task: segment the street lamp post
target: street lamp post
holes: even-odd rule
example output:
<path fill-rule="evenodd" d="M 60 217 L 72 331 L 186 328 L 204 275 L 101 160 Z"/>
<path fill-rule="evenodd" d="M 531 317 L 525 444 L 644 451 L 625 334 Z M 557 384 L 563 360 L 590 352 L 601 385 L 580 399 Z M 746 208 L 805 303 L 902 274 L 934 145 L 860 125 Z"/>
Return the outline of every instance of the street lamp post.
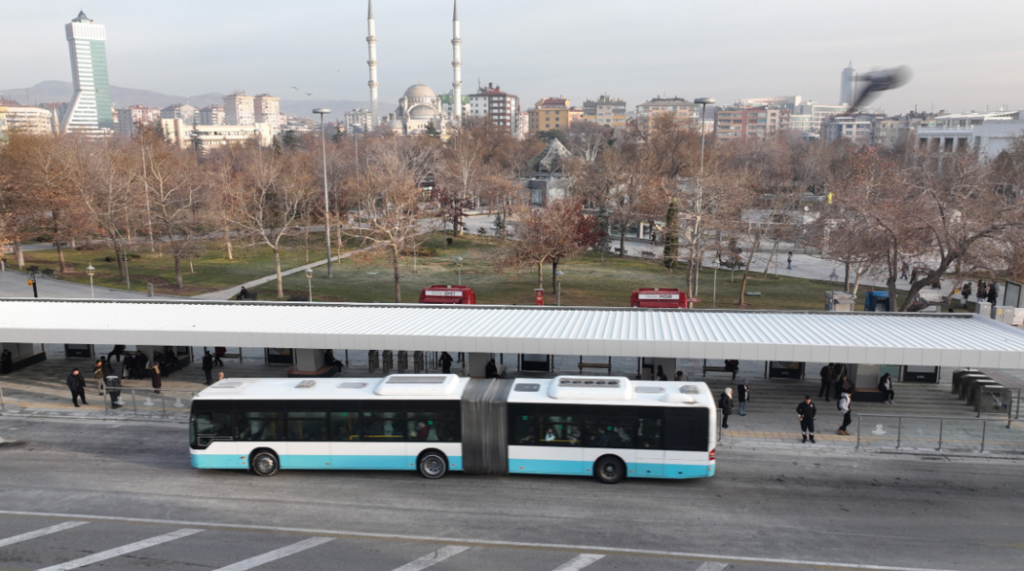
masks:
<path fill-rule="evenodd" d="M 327 250 L 327 278 L 333 278 L 331 260 L 332 255 L 331 248 L 331 231 L 329 209 L 329 200 L 326 157 L 326 133 L 324 127 L 324 115 L 329 114 L 332 110 L 325 108 L 315 108 L 312 112 L 320 115 L 321 123 L 322 156 L 323 160 L 323 174 L 325 205 L 325 234 Z"/>
<path fill-rule="evenodd" d="M 90 264 L 86 269 L 88 275 L 90 279 L 90 290 L 91 298 L 95 299 L 94 290 L 94 277 L 96 268 Z"/>
<path fill-rule="evenodd" d="M 703 179 L 704 157 L 705 135 L 704 121 L 706 112 L 706 106 L 710 104 L 715 104 L 715 99 L 713 98 L 702 97 L 694 99 L 694 103 L 702 106 L 700 121 L 701 135 L 700 166 L 700 178 Z"/>
<path fill-rule="evenodd" d="M 312 303 L 312 287 L 311 282 L 313 275 L 313 271 L 311 267 L 307 267 L 305 271 L 305 275 L 308 281 L 308 301 Z"/>
<path fill-rule="evenodd" d="M 562 278 L 564 274 L 561 269 L 556 272 L 557 299 L 557 305 L 560 306 L 561 288 Z"/>
<path fill-rule="evenodd" d="M 714 271 L 713 274 L 714 275 L 713 282 L 713 310 L 717 307 L 716 303 L 717 289 L 717 271 L 719 268 L 719 262 L 716 257 L 714 261 L 713 266 Z"/>
<path fill-rule="evenodd" d="M 457 256 L 456 260 L 458 268 L 458 285 L 461 286 L 461 272 L 463 259 L 461 256 Z"/>

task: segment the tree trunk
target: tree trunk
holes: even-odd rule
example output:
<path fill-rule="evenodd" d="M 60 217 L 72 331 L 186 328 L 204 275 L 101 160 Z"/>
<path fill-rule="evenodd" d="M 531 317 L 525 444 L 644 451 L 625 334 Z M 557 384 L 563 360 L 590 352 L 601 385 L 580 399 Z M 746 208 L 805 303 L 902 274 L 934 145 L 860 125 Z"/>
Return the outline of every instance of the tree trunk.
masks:
<path fill-rule="evenodd" d="M 745 304 L 746 287 L 748 282 L 749 274 L 753 259 L 760 245 L 760 239 L 758 238 L 753 243 L 746 263 L 744 269 L 739 290 L 739 296 L 737 305 L 741 307 Z"/>
<path fill-rule="evenodd" d="M 620 223 L 620 236 L 619 257 L 622 258 L 625 256 L 625 229 Z"/>
<path fill-rule="evenodd" d="M 224 229 L 224 236 L 226 244 L 227 260 L 233 260 L 233 254 L 232 243 L 230 235 L 230 228 L 226 226 Z"/>
<path fill-rule="evenodd" d="M 557 279 L 558 261 L 554 260 L 552 262 L 552 291 L 557 291 Z"/>
<path fill-rule="evenodd" d="M 305 232 L 304 236 L 305 242 L 305 250 L 306 264 L 309 264 L 310 260 L 309 238 L 310 232 L 310 225 L 307 223 L 305 226 Z"/>
<path fill-rule="evenodd" d="M 174 265 L 175 269 L 176 289 L 183 289 L 183 279 L 181 267 L 181 258 L 179 254 L 175 253 L 174 256 Z"/>
<path fill-rule="evenodd" d="M 283 299 L 283 279 L 281 269 L 281 263 L 279 249 L 277 248 L 272 248 L 274 259 L 277 283 L 277 299 Z"/>
<path fill-rule="evenodd" d="M 62 246 L 59 239 L 55 241 L 56 250 L 57 249 L 59 265 L 59 273 L 66 273 L 66 267 L 64 255 Z"/>
<path fill-rule="evenodd" d="M 851 284 L 850 269 L 851 263 L 848 261 L 844 263 L 845 272 L 844 276 L 845 286 L 845 291 L 849 292 Z"/>
<path fill-rule="evenodd" d="M 21 244 L 20 240 L 15 239 L 14 242 L 14 252 L 16 257 L 16 261 L 19 269 L 25 267 L 24 253 Z"/>
<path fill-rule="evenodd" d="M 854 297 L 856 297 L 862 277 L 866 273 L 871 270 L 869 264 L 866 268 L 862 263 L 857 266 L 856 272 L 856 277 L 851 294 L 852 293 Z"/>
<path fill-rule="evenodd" d="M 538 286 L 537 284 L 538 289 L 543 289 L 543 263 L 541 260 L 538 264 Z"/>
<path fill-rule="evenodd" d="M 768 277 L 771 266 L 772 261 L 775 256 L 776 255 L 779 243 L 779 240 L 776 240 L 773 246 L 768 262 L 764 271 L 762 274 L 762 278 L 764 279 Z"/>
<path fill-rule="evenodd" d="M 125 263 L 123 259 L 123 249 L 117 241 L 113 239 L 113 243 L 116 261 L 117 261 L 120 279 L 123 281 L 126 281 L 127 277 L 125 270 Z"/>
<path fill-rule="evenodd" d="M 401 303 L 400 267 L 399 262 L 400 258 L 399 258 L 397 246 L 392 248 L 392 261 L 394 277 L 395 293 L 395 303 Z"/>

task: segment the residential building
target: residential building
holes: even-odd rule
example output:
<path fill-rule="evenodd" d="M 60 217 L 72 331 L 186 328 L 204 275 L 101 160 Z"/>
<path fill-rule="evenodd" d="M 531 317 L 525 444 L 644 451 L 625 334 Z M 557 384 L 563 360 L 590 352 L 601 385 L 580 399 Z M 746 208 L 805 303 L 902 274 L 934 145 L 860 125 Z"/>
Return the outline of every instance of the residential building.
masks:
<path fill-rule="evenodd" d="M 791 130 L 798 131 L 815 137 L 820 133 L 822 121 L 830 116 L 846 113 L 848 109 L 848 105 L 825 105 L 817 104 L 812 101 L 808 101 L 795 107 L 790 118 Z"/>
<path fill-rule="evenodd" d="M 371 128 L 372 122 L 370 110 L 365 108 L 355 108 L 345 113 L 345 133 L 368 132 Z"/>
<path fill-rule="evenodd" d="M 904 115 L 891 117 L 884 117 L 877 119 L 874 123 L 871 145 L 880 147 L 905 149 L 914 141 L 916 132 L 922 125 L 927 125 L 929 121 L 935 118 L 936 114 L 911 112 Z"/>
<path fill-rule="evenodd" d="M 938 116 L 917 130 L 916 137 L 919 150 L 940 153 L 947 153 L 965 149 L 975 149 L 984 157 L 993 158 L 1011 146 L 1016 138 L 1024 135 L 1024 118 L 1021 111 L 998 111 L 981 113 L 976 112 Z"/>
<path fill-rule="evenodd" d="M 519 100 L 518 96 L 501 91 L 500 86 L 495 87 L 491 82 L 485 87 L 480 87 L 476 93 L 470 95 L 470 116 L 486 118 L 491 124 L 506 130 L 511 134 L 516 134 L 516 123 L 519 117 Z"/>
<path fill-rule="evenodd" d="M 513 136 L 518 139 L 523 139 L 530 133 L 530 125 L 529 112 L 521 110 L 517 113 L 516 122 L 514 126 Z"/>
<path fill-rule="evenodd" d="M 254 113 L 254 123 L 266 123 L 270 128 L 274 136 L 280 131 L 283 120 L 280 111 L 280 98 L 272 96 L 268 94 L 259 94 L 253 99 Z"/>
<path fill-rule="evenodd" d="M 178 103 L 161 109 L 160 114 L 160 119 L 182 119 L 185 124 L 192 124 L 194 121 L 198 123 L 199 118 L 196 114 L 198 113 L 199 109 L 186 103 Z"/>
<path fill-rule="evenodd" d="M 637 106 L 637 125 L 641 131 L 646 132 L 658 116 L 670 116 L 683 123 L 691 123 L 696 127 L 700 117 L 700 106 L 683 98 L 676 97 L 666 98 L 656 97 Z"/>
<path fill-rule="evenodd" d="M 739 100 L 739 106 L 748 107 L 757 107 L 762 106 L 775 107 L 783 109 L 787 109 L 792 112 L 798 106 L 802 104 L 802 97 L 798 95 L 793 96 L 779 96 L 763 98 L 748 98 Z"/>
<path fill-rule="evenodd" d="M 842 139 L 846 139 L 857 145 L 871 145 L 873 138 L 873 130 L 875 121 L 885 117 L 881 115 L 863 113 L 832 116 L 823 120 L 821 127 L 821 135 L 827 143 Z"/>
<path fill-rule="evenodd" d="M 765 106 L 759 107 L 734 107 L 717 110 L 715 115 L 714 130 L 716 137 L 720 140 L 738 140 L 745 141 L 751 138 L 766 139 L 790 128 L 790 111 L 786 109 L 772 108 Z"/>
<path fill-rule="evenodd" d="M 199 124 L 209 126 L 222 125 L 226 123 L 226 115 L 224 110 L 224 106 L 215 104 L 202 108 L 199 112 Z"/>
<path fill-rule="evenodd" d="M 529 131 L 535 133 L 545 131 L 566 129 L 572 122 L 571 107 L 569 99 L 559 97 L 540 99 L 529 112 Z"/>
<path fill-rule="evenodd" d="M 225 124 L 232 125 L 250 126 L 256 123 L 255 118 L 255 97 L 246 95 L 242 93 L 236 93 L 223 97 L 224 101 Z"/>
<path fill-rule="evenodd" d="M 109 88 L 107 62 L 105 50 L 105 27 L 88 18 L 81 10 L 79 15 L 65 26 L 71 61 L 74 94 L 69 110 L 62 119 L 61 132 L 73 131 L 96 135 L 112 132 L 114 125 Z"/>
<path fill-rule="evenodd" d="M 133 136 L 139 124 L 154 124 L 160 121 L 161 117 L 161 110 L 157 108 L 153 108 L 141 105 L 131 105 L 129 107 L 117 110 L 118 122 L 118 132 L 125 135 Z"/>
<path fill-rule="evenodd" d="M 455 116 L 455 109 L 452 103 L 454 100 L 454 94 L 450 91 L 449 93 L 440 95 L 442 109 L 448 116 L 453 117 Z M 471 101 L 469 95 L 461 95 L 462 103 L 461 112 L 461 116 L 469 116 Z"/>
<path fill-rule="evenodd" d="M 239 144 L 254 139 L 262 146 L 268 146 L 274 141 L 270 126 L 264 123 L 258 123 L 251 125 L 190 125 L 179 119 L 160 119 L 161 130 L 168 142 L 182 149 L 194 148 L 200 152 L 209 152 L 211 149 L 232 144 Z"/>
<path fill-rule="evenodd" d="M 22 105 L 16 101 L 0 99 L 0 139 L 6 138 L 7 133 L 17 131 L 22 133 L 35 135 L 52 134 L 57 126 L 55 115 L 52 110 L 37 106 Z"/>
<path fill-rule="evenodd" d="M 583 105 L 581 120 L 591 121 L 605 126 L 618 127 L 624 127 L 626 122 L 627 106 L 624 100 L 610 97 L 606 94 L 602 94 L 597 100 L 586 100 Z"/>

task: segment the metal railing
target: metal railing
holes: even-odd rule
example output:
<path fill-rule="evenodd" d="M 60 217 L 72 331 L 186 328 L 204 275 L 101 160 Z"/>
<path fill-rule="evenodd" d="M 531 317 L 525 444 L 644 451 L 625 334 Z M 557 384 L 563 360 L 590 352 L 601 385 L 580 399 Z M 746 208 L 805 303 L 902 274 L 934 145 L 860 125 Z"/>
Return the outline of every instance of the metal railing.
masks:
<path fill-rule="evenodd" d="M 159 402 L 159 409 L 161 416 L 167 416 L 169 408 L 168 404 L 170 400 L 170 413 L 188 413 L 190 409 L 190 401 L 200 392 L 178 389 L 164 389 L 121 387 L 111 387 L 107 386 L 104 398 L 105 415 L 117 414 L 112 411 L 131 407 L 131 414 L 137 416 L 140 410 L 144 411 L 156 411 Z M 130 393 L 130 399 L 125 399 L 125 393 Z M 142 393 L 141 398 L 138 393 Z M 186 398 L 189 402 L 184 402 Z"/>
<path fill-rule="evenodd" d="M 939 426 L 937 451 L 941 451 L 943 446 L 943 435 L 945 422 L 970 423 L 982 422 L 982 431 L 980 439 L 980 452 L 984 452 L 988 433 L 986 425 L 990 422 L 1004 423 L 1003 419 L 985 419 L 973 417 L 950 417 L 902 415 L 868 414 L 857 414 L 857 438 L 856 449 L 861 449 L 861 418 L 888 418 L 897 420 L 897 430 L 896 449 L 900 449 L 903 439 L 903 419 L 938 421 Z M 1007 419 L 1007 429 L 1011 428 L 1013 419 Z M 1021 446 L 1024 448 L 1024 441 Z"/>
<path fill-rule="evenodd" d="M 1020 400 L 1023 389 L 1016 389 L 1016 413 L 1013 409 L 1012 395 L 1010 404 L 1004 403 L 1001 398 L 1002 393 L 1013 394 L 1012 389 L 1006 389 L 1001 387 L 997 390 L 991 391 L 986 391 L 984 387 L 980 390 L 975 407 L 977 412 L 976 418 L 980 418 L 983 412 L 993 412 L 992 410 L 986 411 L 985 406 L 986 401 L 991 401 L 997 413 L 1001 408 L 1006 410 L 1008 425 L 1009 428 L 1011 420 L 1019 419 L 1020 407 Z"/>

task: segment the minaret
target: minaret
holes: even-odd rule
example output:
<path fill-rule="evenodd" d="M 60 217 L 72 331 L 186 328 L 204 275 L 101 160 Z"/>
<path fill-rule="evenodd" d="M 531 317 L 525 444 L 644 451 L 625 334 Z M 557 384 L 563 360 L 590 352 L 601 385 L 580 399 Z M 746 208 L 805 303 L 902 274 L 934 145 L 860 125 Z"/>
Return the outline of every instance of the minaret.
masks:
<path fill-rule="evenodd" d="M 372 0 L 369 0 L 368 21 L 368 33 L 367 40 L 369 52 L 369 81 L 371 105 L 371 129 L 376 129 L 379 123 L 378 102 L 378 93 L 377 70 L 376 48 L 375 25 L 372 3 Z"/>
<path fill-rule="evenodd" d="M 457 7 L 457 0 L 454 0 L 453 28 L 453 38 L 451 42 L 453 46 L 453 88 L 454 92 L 453 109 L 453 120 L 457 123 L 461 122 L 462 108 L 461 96 L 462 92 L 461 71 L 461 49 L 460 26 Z"/>

